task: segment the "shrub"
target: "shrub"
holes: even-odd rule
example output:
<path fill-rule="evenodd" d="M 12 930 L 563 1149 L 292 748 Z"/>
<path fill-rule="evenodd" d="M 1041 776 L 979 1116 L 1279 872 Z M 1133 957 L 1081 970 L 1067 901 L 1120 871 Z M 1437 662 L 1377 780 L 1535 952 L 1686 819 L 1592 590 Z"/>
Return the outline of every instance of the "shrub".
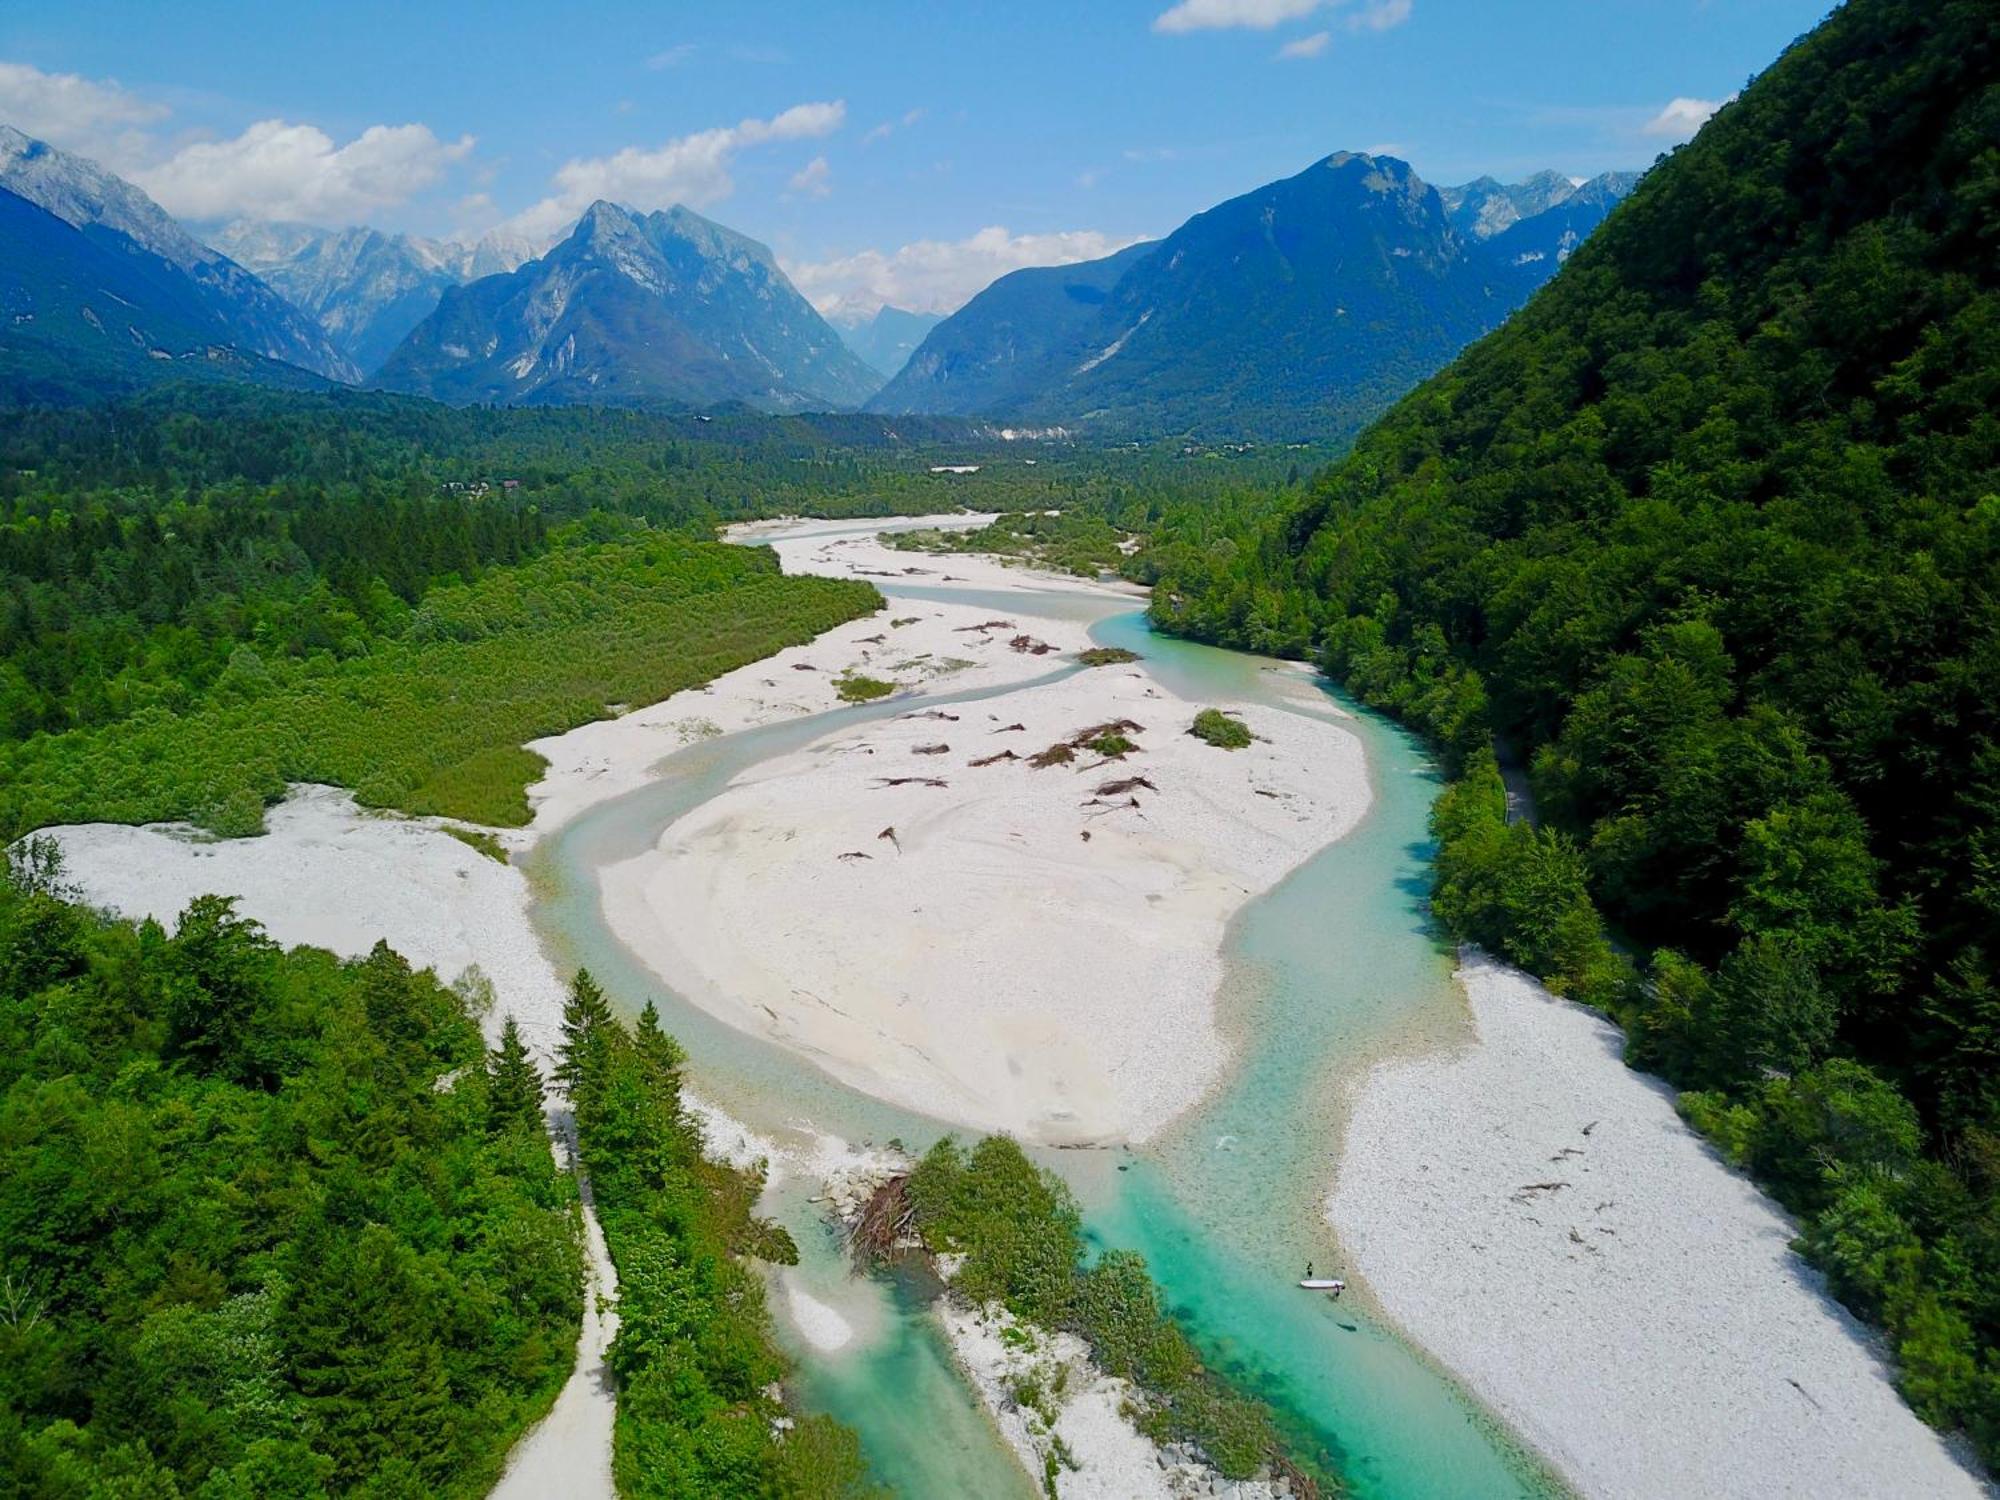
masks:
<path fill-rule="evenodd" d="M 1219 709 L 1207 708 L 1197 714 L 1188 732 L 1214 747 L 1226 749 L 1242 749 L 1252 744 L 1253 736 L 1241 720 Z"/>
<path fill-rule="evenodd" d="M 887 697 L 896 690 L 895 684 L 862 674 L 850 672 L 835 679 L 834 686 L 841 700 L 848 703 L 862 703 Z"/>

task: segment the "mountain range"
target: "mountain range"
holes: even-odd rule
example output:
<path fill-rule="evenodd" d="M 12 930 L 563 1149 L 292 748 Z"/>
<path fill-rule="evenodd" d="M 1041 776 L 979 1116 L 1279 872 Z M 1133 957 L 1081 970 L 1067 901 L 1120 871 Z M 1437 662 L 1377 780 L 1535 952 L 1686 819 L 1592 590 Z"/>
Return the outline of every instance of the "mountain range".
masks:
<path fill-rule="evenodd" d="M 786 277 L 767 247 L 681 207 L 644 215 L 602 200 L 588 209 L 566 240 L 518 269 L 446 290 L 435 310 L 418 324 L 379 370 L 373 382 L 383 388 L 460 403 L 531 404 L 575 403 L 709 405 L 737 401 L 765 410 L 852 408 L 880 382 Z"/>
<path fill-rule="evenodd" d="M 885 304 L 869 317 L 831 315 L 830 320 L 850 349 L 886 381 L 900 370 L 931 329 L 943 320 L 943 314 L 915 312 Z"/>
<path fill-rule="evenodd" d="M 1004 275 L 947 319 L 888 306 L 837 331 L 800 295 L 765 246 L 682 207 L 649 214 L 601 201 L 549 247 L 497 233 L 470 245 L 382 231 L 241 220 L 215 227 L 206 246 L 134 185 L 88 161 L 0 126 L 0 310 L 14 393 L 111 388 L 199 367 L 205 375 L 293 383 L 315 376 L 462 403 L 711 406 L 733 402 L 772 411 L 866 408 L 874 413 L 990 416 L 1120 435 L 1344 437 L 1526 300 L 1634 185 L 1630 173 L 1579 181 L 1549 171 L 1510 186 L 1488 179 L 1435 191 L 1398 159 L 1344 152 L 1195 216 L 1168 236 L 1089 262 Z"/>
<path fill-rule="evenodd" d="M 447 289 L 490 275 L 510 272 L 549 248 L 520 235 L 497 230 L 470 244 L 383 232 L 363 226 L 336 230 L 295 223 L 239 220 L 218 227 L 209 242 L 255 273 L 319 324 L 328 340 L 364 374 L 372 374 L 412 329 L 435 309 Z"/>
<path fill-rule="evenodd" d="M 1515 196 L 1537 212 L 1522 217 L 1515 199 L 1457 189 L 1458 211 L 1474 229 L 1460 229 L 1443 197 L 1396 158 L 1343 152 L 1192 218 L 1167 238 L 1081 265 L 1025 270 L 1000 279 L 931 332 L 901 372 L 868 402 L 872 412 L 989 415 L 1117 432 L 1339 437 L 1350 434 L 1525 301 L 1631 186 L 1631 178 L 1606 177 L 1579 185 L 1550 173 L 1521 185 Z"/>

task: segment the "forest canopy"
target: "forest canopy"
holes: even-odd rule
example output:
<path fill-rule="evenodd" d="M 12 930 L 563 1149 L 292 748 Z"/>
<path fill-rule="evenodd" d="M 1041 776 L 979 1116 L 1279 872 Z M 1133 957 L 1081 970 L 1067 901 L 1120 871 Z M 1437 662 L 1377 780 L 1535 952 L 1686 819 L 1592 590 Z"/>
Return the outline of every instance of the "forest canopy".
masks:
<path fill-rule="evenodd" d="M 530 1112 L 495 1109 L 478 1025 L 457 994 L 383 946 L 352 962 L 312 949 L 281 950 L 221 897 L 199 897 L 174 929 L 100 918 L 62 899 L 58 866 L 18 861 L 0 885 L 0 1292 L 0 1494 L 46 1496 L 485 1495 L 516 1436 L 552 1402 L 571 1365 L 581 1307 L 581 1253 L 573 1185 L 555 1168 L 537 1099 Z"/>

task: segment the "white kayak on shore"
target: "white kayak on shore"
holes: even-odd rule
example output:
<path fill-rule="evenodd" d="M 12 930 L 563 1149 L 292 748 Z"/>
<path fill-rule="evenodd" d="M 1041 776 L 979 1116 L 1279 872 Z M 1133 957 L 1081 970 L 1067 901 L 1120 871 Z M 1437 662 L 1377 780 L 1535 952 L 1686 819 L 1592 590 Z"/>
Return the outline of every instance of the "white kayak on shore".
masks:
<path fill-rule="evenodd" d="M 1327 1278 L 1304 1278 L 1299 1283 L 1300 1287 L 1307 1290 L 1330 1291 L 1338 1292 L 1347 1289 L 1344 1280 Z"/>

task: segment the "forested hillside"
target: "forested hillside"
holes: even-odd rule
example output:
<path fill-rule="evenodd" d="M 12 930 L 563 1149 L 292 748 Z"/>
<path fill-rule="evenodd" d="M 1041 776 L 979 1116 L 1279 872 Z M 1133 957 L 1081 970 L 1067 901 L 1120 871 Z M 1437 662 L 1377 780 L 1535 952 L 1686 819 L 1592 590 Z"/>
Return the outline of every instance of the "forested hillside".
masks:
<path fill-rule="evenodd" d="M 1805 1247 L 1849 1304 L 1890 1329 L 1909 1399 L 1934 1423 L 1970 1428 L 1990 1460 L 2000 1451 L 2000 260 L 2000 12 L 1979 0 L 1851 0 L 1651 174 L 1534 301 L 1365 434 L 1348 460 L 1262 518 L 1190 511 L 1156 529 L 1157 621 L 1192 635 L 1318 659 L 1359 694 L 1429 731 L 1462 779 L 1441 804 L 1438 912 L 1449 924 L 1625 1019 L 1635 1060 L 1683 1084 L 1686 1111 L 1803 1217 Z M 1530 764 L 1542 827 L 1507 826 L 1492 739 Z"/>
<path fill-rule="evenodd" d="M 281 951 L 219 897 L 199 898 L 175 930 L 100 919 L 61 899 L 59 872 L 28 851 L 0 872 L 0 1283 L 0 1495 L 39 1496 L 484 1495 L 515 1438 L 550 1402 L 570 1369 L 581 1310 L 581 1253 L 574 1190 L 550 1154 L 538 1099 L 511 1111 L 489 1086 L 479 1028 L 460 997 L 383 946 L 351 963 L 314 950 Z"/>

